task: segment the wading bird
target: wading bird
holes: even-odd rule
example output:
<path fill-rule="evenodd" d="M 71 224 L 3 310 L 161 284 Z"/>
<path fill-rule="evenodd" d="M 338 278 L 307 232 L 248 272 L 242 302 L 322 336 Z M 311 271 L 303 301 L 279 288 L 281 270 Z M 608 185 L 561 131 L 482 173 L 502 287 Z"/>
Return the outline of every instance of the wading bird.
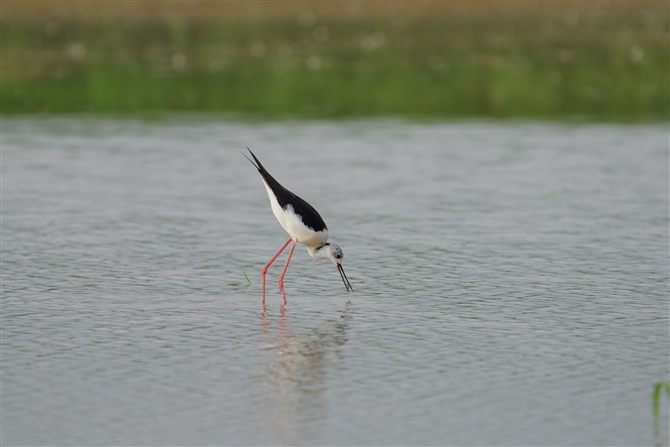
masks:
<path fill-rule="evenodd" d="M 305 245 L 310 256 L 316 259 L 329 259 L 336 265 L 346 288 L 348 292 L 354 292 L 345 274 L 341 263 L 343 259 L 343 252 L 339 246 L 327 242 L 328 236 L 328 228 L 318 212 L 307 202 L 286 189 L 271 176 L 251 150 L 247 147 L 255 162 L 245 155 L 258 171 L 265 185 L 271 205 L 272 212 L 284 229 L 290 236 L 287 240 L 262 268 L 262 299 L 265 304 L 265 277 L 268 268 L 288 245 L 292 240 L 293 243 L 278 281 L 279 286 L 285 305 L 287 301 L 283 286 L 283 279 L 293 252 L 298 242 Z"/>

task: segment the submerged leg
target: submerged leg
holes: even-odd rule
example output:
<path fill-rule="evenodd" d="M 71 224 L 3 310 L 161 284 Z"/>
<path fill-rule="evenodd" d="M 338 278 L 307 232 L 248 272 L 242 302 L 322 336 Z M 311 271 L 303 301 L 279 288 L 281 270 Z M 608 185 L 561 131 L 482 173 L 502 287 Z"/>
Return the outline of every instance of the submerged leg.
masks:
<path fill-rule="evenodd" d="M 262 303 L 265 304 L 265 279 L 266 273 L 269 267 L 280 254 L 288 245 L 293 238 L 289 238 L 282 246 L 273 256 L 262 268 Z"/>
<path fill-rule="evenodd" d="M 290 261 L 293 252 L 298 242 L 294 241 L 286 261 L 283 269 L 280 275 L 278 280 L 278 284 L 284 300 L 284 304 L 288 303 L 287 302 L 283 286 L 283 279 Z"/>

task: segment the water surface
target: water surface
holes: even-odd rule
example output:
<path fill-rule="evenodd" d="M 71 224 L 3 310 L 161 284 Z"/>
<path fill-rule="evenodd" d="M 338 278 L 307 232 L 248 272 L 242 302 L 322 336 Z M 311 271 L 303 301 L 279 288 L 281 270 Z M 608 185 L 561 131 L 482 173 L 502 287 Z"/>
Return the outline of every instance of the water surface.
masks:
<path fill-rule="evenodd" d="M 2 131 L 2 337 L 2 444 L 7 445 L 257 445 L 261 444 L 380 445 L 640 445 L 653 443 L 651 393 L 654 383 L 668 377 L 668 125 L 590 125 L 466 122 L 412 123 L 400 121 L 247 123 L 180 115 L 157 122 L 123 119 L 53 118 L 3 118 Z M 288 305 L 284 307 L 275 282 L 284 258 L 269 271 L 267 307 L 260 304 L 260 268 L 287 237 L 273 216 L 259 175 L 239 152 L 248 145 L 282 184 L 314 205 L 330 227 L 331 241 L 343 246 L 345 269 L 356 292 L 350 302 L 333 263 L 311 260 L 302 246 L 296 250 L 285 281 Z"/>

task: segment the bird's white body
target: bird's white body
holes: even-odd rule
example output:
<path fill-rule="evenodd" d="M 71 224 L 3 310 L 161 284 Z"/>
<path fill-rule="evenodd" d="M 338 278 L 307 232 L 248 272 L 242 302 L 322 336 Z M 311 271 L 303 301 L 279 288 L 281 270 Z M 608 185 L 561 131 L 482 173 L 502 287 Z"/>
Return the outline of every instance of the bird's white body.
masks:
<path fill-rule="evenodd" d="M 307 227 L 303 222 L 300 216 L 295 213 L 292 206 L 288 205 L 286 209 L 282 208 L 278 202 L 276 197 L 269 185 L 263 180 L 271 205 L 272 211 L 282 227 L 291 237 L 294 241 L 299 242 L 307 246 L 309 254 L 314 257 L 314 249 L 326 243 L 328 238 L 328 230 L 319 231 L 315 231 Z"/>

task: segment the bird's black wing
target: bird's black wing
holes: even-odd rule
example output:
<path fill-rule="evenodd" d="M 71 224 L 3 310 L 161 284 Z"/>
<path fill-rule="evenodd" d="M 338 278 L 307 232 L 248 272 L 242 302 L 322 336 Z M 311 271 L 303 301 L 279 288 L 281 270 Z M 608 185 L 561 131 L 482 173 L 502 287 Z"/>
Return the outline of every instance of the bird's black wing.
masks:
<path fill-rule="evenodd" d="M 249 151 L 256 163 L 249 159 L 249 160 L 257 169 L 264 180 L 269 186 L 275 195 L 279 204 L 283 209 L 287 209 L 288 205 L 292 206 L 294 211 L 302 220 L 305 225 L 314 231 L 320 231 L 327 230 L 327 226 L 317 211 L 307 202 L 285 188 L 276 180 L 271 176 L 251 150 L 247 147 Z"/>

